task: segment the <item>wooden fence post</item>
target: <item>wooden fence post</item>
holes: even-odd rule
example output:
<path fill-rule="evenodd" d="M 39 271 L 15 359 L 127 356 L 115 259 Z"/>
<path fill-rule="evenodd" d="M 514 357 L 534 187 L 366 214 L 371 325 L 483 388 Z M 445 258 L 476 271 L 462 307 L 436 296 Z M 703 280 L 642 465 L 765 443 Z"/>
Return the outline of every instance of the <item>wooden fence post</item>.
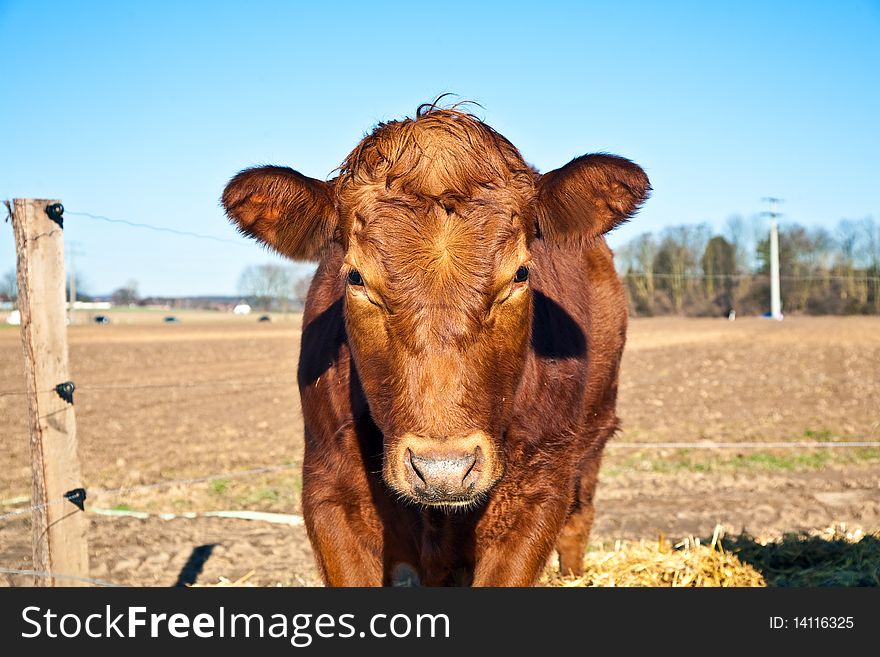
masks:
<path fill-rule="evenodd" d="M 21 316 L 21 333 L 24 356 L 28 405 L 33 478 L 32 503 L 38 507 L 33 510 L 33 570 L 63 574 L 75 577 L 88 577 L 87 519 L 76 503 L 82 505 L 85 492 L 74 493 L 82 486 L 77 451 L 75 413 L 72 398 L 55 387 L 70 381 L 67 339 L 63 231 L 59 212 L 60 202 L 53 200 L 15 199 L 12 221 L 16 244 L 18 281 L 18 303 Z M 74 580 L 51 577 L 35 577 L 35 586 L 83 585 Z M 49 208 L 54 204 L 58 222 L 49 217 Z"/>

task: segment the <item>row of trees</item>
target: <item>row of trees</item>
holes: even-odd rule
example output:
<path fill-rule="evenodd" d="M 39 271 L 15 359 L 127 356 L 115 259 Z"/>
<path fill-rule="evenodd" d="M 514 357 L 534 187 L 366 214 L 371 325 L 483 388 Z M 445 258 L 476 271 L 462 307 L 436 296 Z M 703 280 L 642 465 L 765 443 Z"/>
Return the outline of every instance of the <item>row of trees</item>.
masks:
<path fill-rule="evenodd" d="M 725 314 L 732 309 L 744 314 L 760 314 L 769 310 L 770 278 L 769 224 L 763 219 L 746 220 L 737 216 L 729 218 L 721 234 L 715 234 L 707 224 L 672 226 L 655 235 L 645 232 L 615 250 L 616 262 L 628 294 L 631 312 L 636 315 L 678 314 L 704 316 Z M 880 226 L 871 217 L 860 220 L 841 220 L 833 231 L 822 228 L 806 228 L 795 223 L 782 225 L 779 232 L 781 290 L 784 311 L 814 314 L 855 314 L 880 313 Z"/>

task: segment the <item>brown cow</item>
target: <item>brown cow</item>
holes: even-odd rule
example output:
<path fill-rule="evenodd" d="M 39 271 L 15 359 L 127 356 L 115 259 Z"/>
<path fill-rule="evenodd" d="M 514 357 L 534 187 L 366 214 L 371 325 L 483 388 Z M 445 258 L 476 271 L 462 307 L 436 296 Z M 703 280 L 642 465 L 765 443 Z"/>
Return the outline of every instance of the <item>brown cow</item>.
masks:
<path fill-rule="evenodd" d="M 226 188 L 221 202 L 240 229 L 292 259 L 320 261 L 305 306 L 298 378 L 305 424 L 302 510 L 323 580 L 331 585 L 425 584 L 532 585 L 556 547 L 562 570 L 579 574 L 593 517 L 593 498 L 603 447 L 618 427 L 615 410 L 619 365 L 625 338 L 627 306 L 603 235 L 635 213 L 650 193 L 649 181 L 641 168 L 626 159 L 604 154 L 586 155 L 542 176 L 533 170 L 509 141 L 472 115 L 431 105 L 420 107 L 415 118 L 381 124 L 344 160 L 337 177 L 324 183 L 283 167 L 258 167 L 238 173 Z"/>

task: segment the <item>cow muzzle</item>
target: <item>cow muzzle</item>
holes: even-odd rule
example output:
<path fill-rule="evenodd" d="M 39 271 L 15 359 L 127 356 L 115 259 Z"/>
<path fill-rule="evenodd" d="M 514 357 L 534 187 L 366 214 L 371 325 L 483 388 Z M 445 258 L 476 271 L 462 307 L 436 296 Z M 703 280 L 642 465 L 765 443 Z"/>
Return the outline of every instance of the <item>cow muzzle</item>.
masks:
<path fill-rule="evenodd" d="M 401 439 L 396 451 L 399 465 L 395 470 L 393 486 L 408 497 L 422 504 L 444 506 L 463 506 L 472 504 L 496 481 L 497 475 L 491 440 L 485 433 L 478 432 L 462 438 L 431 439 L 408 434 Z"/>

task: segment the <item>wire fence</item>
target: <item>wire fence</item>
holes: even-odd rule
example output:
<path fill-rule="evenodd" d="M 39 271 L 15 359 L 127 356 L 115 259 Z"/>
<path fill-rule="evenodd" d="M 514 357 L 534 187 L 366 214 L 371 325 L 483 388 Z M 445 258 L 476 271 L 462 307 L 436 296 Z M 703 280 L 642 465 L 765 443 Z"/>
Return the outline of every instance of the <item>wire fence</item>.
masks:
<path fill-rule="evenodd" d="M 0 567 L 0 574 L 29 576 L 47 579 L 54 579 L 67 580 L 102 587 L 123 587 L 127 585 L 114 583 L 99 579 L 70 575 L 63 573 L 39 571 L 34 570 Z"/>
<path fill-rule="evenodd" d="M 127 220 L 110 218 L 102 215 L 98 215 L 86 212 L 77 212 L 65 211 L 66 215 L 83 217 L 106 222 L 116 224 L 163 233 L 172 234 L 178 236 L 182 236 L 222 243 L 233 244 L 237 246 L 251 248 L 251 245 L 244 241 L 220 237 L 189 231 L 182 231 L 177 229 L 139 222 L 135 222 Z"/>
<path fill-rule="evenodd" d="M 692 449 L 715 450 L 744 449 L 811 449 L 834 448 L 873 448 L 880 447 L 880 441 L 769 441 L 717 442 L 708 441 L 692 442 L 617 442 L 612 440 L 606 446 L 607 448 L 618 449 Z"/>
<path fill-rule="evenodd" d="M 770 280 L 770 274 L 754 272 L 746 273 L 712 274 L 700 272 L 673 273 L 628 271 L 619 273 L 620 278 L 644 279 L 649 278 L 668 280 L 748 280 L 757 279 Z M 802 281 L 866 281 L 872 283 L 880 283 L 880 275 L 866 274 L 860 272 L 855 274 L 781 274 L 779 278 L 783 280 Z"/>
<path fill-rule="evenodd" d="M 287 387 L 295 385 L 295 381 L 272 381 L 258 380 L 254 381 L 236 380 L 222 380 L 218 381 L 204 381 L 177 383 L 138 384 L 96 385 L 76 386 L 75 393 L 146 390 L 155 389 L 176 389 L 209 388 L 228 386 L 235 387 L 259 388 L 266 387 Z M 27 391 L 18 390 L 0 392 L 0 397 L 28 395 Z M 39 390 L 38 394 L 54 393 L 55 389 Z"/>
<path fill-rule="evenodd" d="M 301 466 L 291 464 L 267 465 L 244 470 L 218 473 L 196 477 L 164 480 L 151 483 L 122 486 L 114 488 L 101 488 L 89 489 L 93 494 L 106 495 L 122 495 L 168 487 L 190 485 L 220 480 L 236 479 L 259 475 L 292 470 Z M 38 504 L 18 509 L 0 515 L 0 521 L 27 514 L 54 504 L 71 503 L 67 495 Z"/>
<path fill-rule="evenodd" d="M 675 315 L 694 316 L 713 316 L 726 315 L 732 310 L 741 315 L 760 315 L 768 311 L 771 282 L 769 272 L 730 272 L 721 274 L 701 271 L 623 271 L 618 274 L 628 296 L 630 313 L 637 316 Z M 814 268 L 805 267 L 800 271 L 780 274 L 783 309 L 786 313 L 821 315 L 880 315 L 880 274 L 876 269 L 843 271 L 835 270 L 818 271 Z"/>

